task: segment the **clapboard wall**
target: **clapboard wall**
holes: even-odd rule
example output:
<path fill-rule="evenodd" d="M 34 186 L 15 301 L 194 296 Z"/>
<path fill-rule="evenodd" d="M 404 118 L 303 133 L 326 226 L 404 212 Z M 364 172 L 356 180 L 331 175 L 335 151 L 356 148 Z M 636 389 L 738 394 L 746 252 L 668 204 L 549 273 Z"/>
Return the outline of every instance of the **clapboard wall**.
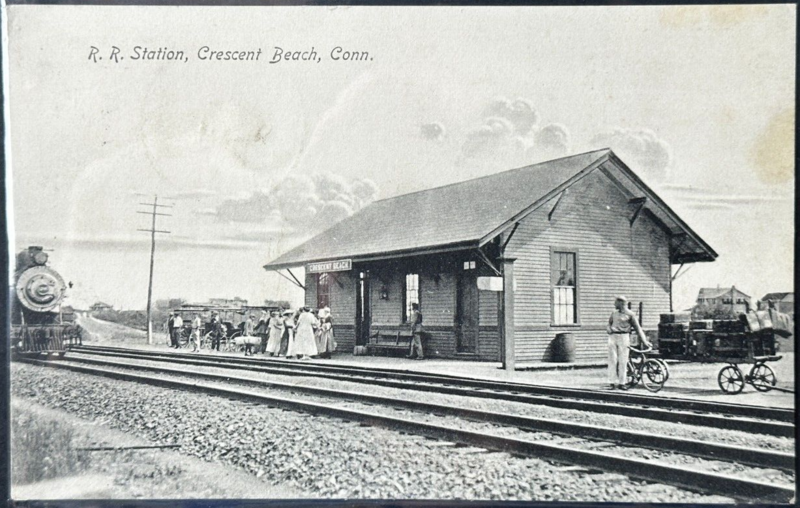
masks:
<path fill-rule="evenodd" d="M 596 171 L 570 187 L 553 213 L 548 217 L 556 202 L 555 198 L 522 220 L 506 248 L 506 255 L 514 258 L 515 289 L 514 312 L 516 361 L 541 361 L 550 359 L 551 344 L 557 333 L 572 333 L 576 338 L 576 359 L 580 361 L 605 359 L 607 355 L 607 338 L 605 328 L 617 294 L 626 295 L 637 311 L 639 302 L 643 302 L 645 328 L 656 328 L 659 313 L 669 311 L 670 285 L 669 236 L 647 213 L 640 213 L 633 226 L 629 223 L 637 207 L 600 171 Z M 571 326 L 553 326 L 551 315 L 552 299 L 550 276 L 552 249 L 577 252 L 578 324 Z"/>

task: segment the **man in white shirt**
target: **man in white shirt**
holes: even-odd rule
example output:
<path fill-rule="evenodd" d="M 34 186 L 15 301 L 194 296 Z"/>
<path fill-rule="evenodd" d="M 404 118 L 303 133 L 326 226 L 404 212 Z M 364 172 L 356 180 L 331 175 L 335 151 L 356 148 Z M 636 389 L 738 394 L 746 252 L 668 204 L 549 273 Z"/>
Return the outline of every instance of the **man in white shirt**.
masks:
<path fill-rule="evenodd" d="M 183 321 L 180 313 L 176 313 L 173 324 L 173 331 L 174 335 L 173 342 L 174 346 L 176 349 L 180 347 L 180 338 L 182 334 L 183 330 Z"/>
<path fill-rule="evenodd" d="M 199 352 L 201 348 L 202 321 L 199 314 L 195 314 L 194 318 L 192 321 L 192 330 L 191 335 L 193 343 L 193 352 Z"/>
<path fill-rule="evenodd" d="M 651 347 L 634 313 L 627 308 L 627 299 L 623 296 L 617 296 L 615 300 L 615 310 L 610 316 L 607 327 L 609 351 L 608 372 L 608 378 L 611 388 L 627 389 L 626 369 L 629 357 L 630 335 L 632 327 L 636 331 L 644 346 Z"/>

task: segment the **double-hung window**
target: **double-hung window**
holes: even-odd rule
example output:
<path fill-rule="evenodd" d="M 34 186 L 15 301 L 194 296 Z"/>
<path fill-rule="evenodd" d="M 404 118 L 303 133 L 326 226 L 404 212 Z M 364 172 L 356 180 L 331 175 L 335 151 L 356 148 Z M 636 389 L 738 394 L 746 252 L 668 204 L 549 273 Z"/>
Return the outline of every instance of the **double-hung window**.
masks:
<path fill-rule="evenodd" d="M 551 256 L 552 315 L 552 323 L 556 325 L 578 324 L 577 291 L 577 257 L 575 252 L 553 250 Z"/>

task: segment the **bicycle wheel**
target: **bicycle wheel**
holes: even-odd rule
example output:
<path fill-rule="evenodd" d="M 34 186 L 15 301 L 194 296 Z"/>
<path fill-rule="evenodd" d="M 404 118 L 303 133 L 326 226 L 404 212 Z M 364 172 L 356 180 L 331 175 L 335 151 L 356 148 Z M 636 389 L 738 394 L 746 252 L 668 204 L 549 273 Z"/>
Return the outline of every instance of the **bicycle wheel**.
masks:
<path fill-rule="evenodd" d="M 634 360 L 629 360 L 626 366 L 626 387 L 631 388 L 637 385 L 641 377 L 641 373 L 638 366 L 632 361 Z"/>
<path fill-rule="evenodd" d="M 660 363 L 661 364 L 665 374 L 665 377 L 664 382 L 668 381 L 668 380 L 670 376 L 670 371 L 668 367 L 668 365 L 664 360 L 660 359 L 653 359 L 656 361 Z"/>
<path fill-rule="evenodd" d="M 755 363 L 751 369 L 750 373 L 748 374 L 748 378 L 757 391 L 766 392 L 771 390 L 776 384 L 777 380 L 773 370 L 767 365 L 763 363 Z"/>
<path fill-rule="evenodd" d="M 745 382 L 743 372 L 735 365 L 729 365 L 720 370 L 718 377 L 718 384 L 723 392 L 729 394 L 738 394 L 743 390 Z"/>
<path fill-rule="evenodd" d="M 662 363 L 654 359 L 649 359 L 642 365 L 642 382 L 646 389 L 652 392 L 656 392 L 660 390 L 666 381 L 667 377 L 666 371 L 664 369 Z"/>

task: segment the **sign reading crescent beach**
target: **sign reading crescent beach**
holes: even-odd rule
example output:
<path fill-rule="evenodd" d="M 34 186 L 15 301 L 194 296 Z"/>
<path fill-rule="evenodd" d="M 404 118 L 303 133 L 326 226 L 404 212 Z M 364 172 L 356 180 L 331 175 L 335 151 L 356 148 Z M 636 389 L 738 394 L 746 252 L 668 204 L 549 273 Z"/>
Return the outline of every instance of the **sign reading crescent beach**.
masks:
<path fill-rule="evenodd" d="M 344 259 L 342 260 L 338 260 L 315 263 L 311 263 L 306 266 L 306 273 L 320 273 L 329 272 L 350 271 L 352 268 L 352 259 Z"/>

